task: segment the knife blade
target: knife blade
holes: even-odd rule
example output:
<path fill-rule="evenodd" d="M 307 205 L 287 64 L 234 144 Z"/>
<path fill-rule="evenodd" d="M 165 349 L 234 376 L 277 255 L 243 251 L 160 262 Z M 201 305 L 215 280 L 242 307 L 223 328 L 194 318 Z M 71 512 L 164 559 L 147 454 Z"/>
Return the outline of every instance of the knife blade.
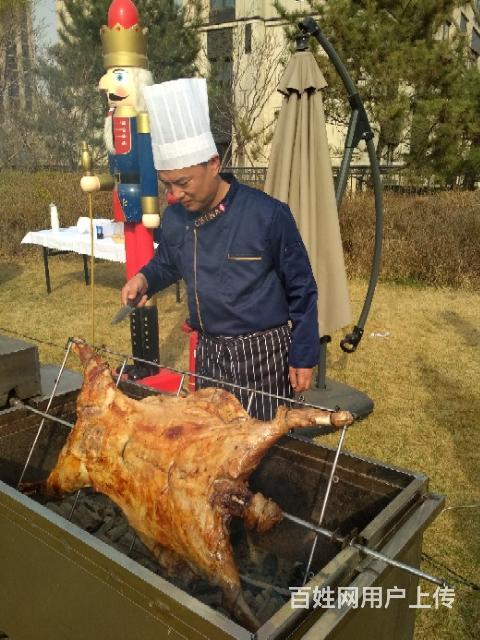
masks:
<path fill-rule="evenodd" d="M 130 315 L 134 310 L 136 306 L 141 299 L 143 295 L 139 295 L 134 299 L 130 300 L 127 304 L 122 306 L 118 312 L 115 315 L 111 321 L 111 324 L 114 325 L 120 322 Z"/>
<path fill-rule="evenodd" d="M 135 308 L 136 307 L 126 304 L 128 305 L 123 305 L 121 308 L 115 315 L 111 321 L 111 324 L 114 325 L 120 322 L 131 314 Z"/>

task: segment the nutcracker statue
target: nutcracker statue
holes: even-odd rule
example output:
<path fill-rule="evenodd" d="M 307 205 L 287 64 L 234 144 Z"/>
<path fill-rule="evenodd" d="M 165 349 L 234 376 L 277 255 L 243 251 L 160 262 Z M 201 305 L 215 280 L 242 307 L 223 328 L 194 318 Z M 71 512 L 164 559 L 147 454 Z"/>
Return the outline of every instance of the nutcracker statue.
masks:
<path fill-rule="evenodd" d="M 141 28 L 137 9 L 131 0 L 113 0 L 108 10 L 108 26 L 103 26 L 100 33 L 103 51 L 103 61 L 106 72 L 99 81 L 99 89 L 106 92 L 109 108 L 104 127 L 104 138 L 108 153 L 110 174 L 83 176 L 80 185 L 82 190 L 87 193 L 103 190 L 111 190 L 113 195 L 113 218 L 124 223 L 127 280 L 131 277 L 154 256 L 153 229 L 159 226 L 158 203 L 158 183 L 152 155 L 151 140 L 148 116 L 143 96 L 143 87 L 154 84 L 147 62 L 145 40 L 146 30 Z M 144 308 L 135 310 L 131 315 L 132 356 L 153 362 L 159 362 L 158 327 L 158 315 L 155 300 L 150 300 Z M 139 379 L 157 372 L 158 368 L 136 363 L 126 371 L 131 379 Z"/>

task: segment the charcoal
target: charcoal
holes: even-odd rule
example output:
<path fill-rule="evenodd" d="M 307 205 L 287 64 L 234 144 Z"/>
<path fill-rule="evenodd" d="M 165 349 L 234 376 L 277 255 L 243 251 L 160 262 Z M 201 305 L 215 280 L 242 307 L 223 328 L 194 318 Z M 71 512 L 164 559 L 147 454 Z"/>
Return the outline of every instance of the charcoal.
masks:
<path fill-rule="evenodd" d="M 71 511 L 71 505 L 65 502 L 58 503 L 56 502 L 46 502 L 45 506 L 59 515 L 67 519 Z"/>
<path fill-rule="evenodd" d="M 111 544 L 111 540 L 109 539 L 107 535 L 100 533 L 96 532 L 95 537 L 103 542 L 104 542 L 107 544 Z"/>
<path fill-rule="evenodd" d="M 256 603 L 254 594 L 253 594 L 251 590 L 247 589 L 245 590 L 244 588 L 244 596 L 245 600 L 250 607 L 254 608 Z"/>
<path fill-rule="evenodd" d="M 203 603 L 216 609 L 222 606 L 223 600 L 223 595 L 219 589 L 215 589 L 217 590 L 212 590 L 211 589 L 209 593 L 205 593 L 201 595 L 196 595 Z"/>
<path fill-rule="evenodd" d="M 306 568 L 303 563 L 296 563 L 291 571 L 288 583 L 289 583 L 289 586 L 298 586 L 302 584 L 304 577 Z"/>
<path fill-rule="evenodd" d="M 134 545 L 136 540 L 136 536 L 135 532 L 131 529 L 129 529 L 121 539 L 120 541 L 119 539 L 119 544 L 126 547 L 128 550 L 129 555 L 132 547 L 132 543 Z"/>
<path fill-rule="evenodd" d="M 172 578 L 155 560 L 148 550 L 130 527 L 121 510 L 105 496 L 86 488 L 80 492 L 73 514 L 72 521 L 93 535 L 98 539 L 124 553 L 147 569 L 167 580 L 227 617 L 229 615 L 223 607 L 223 595 L 221 590 L 213 586 L 203 578 L 187 583 L 180 578 Z M 234 525 L 234 548 L 237 565 L 241 574 L 245 576 L 243 584 L 244 598 L 263 625 L 289 599 L 287 587 L 302 583 L 304 566 L 299 563 L 295 565 L 255 546 L 242 524 L 237 521 Z M 77 495 L 72 495 L 60 501 L 48 502 L 45 506 L 66 519 L 70 516 Z M 285 595 L 275 590 L 275 588 L 285 590 Z M 135 545 L 130 548 L 135 535 Z"/>
<path fill-rule="evenodd" d="M 113 525 L 108 532 L 108 536 L 113 542 L 117 542 L 128 533 L 130 528 L 128 523 L 129 522 L 125 521 L 117 524 L 113 521 Z"/>
<path fill-rule="evenodd" d="M 277 557 L 271 553 L 267 553 L 263 560 L 262 565 L 262 571 L 265 576 L 269 577 L 277 575 L 279 562 Z"/>
<path fill-rule="evenodd" d="M 98 513 L 90 508 L 86 504 L 79 502 L 76 507 L 74 513 L 72 517 L 72 522 L 73 522 L 84 529 L 89 532 L 96 532 L 101 524 L 101 521 L 98 515 Z"/>
<path fill-rule="evenodd" d="M 261 566 L 264 554 L 260 549 L 251 542 L 249 538 L 247 539 L 248 551 L 248 558 L 250 566 L 257 567 Z"/>
<path fill-rule="evenodd" d="M 280 607 L 279 602 L 275 597 L 270 596 L 270 597 L 265 598 L 263 604 L 257 609 L 256 615 L 260 621 L 262 623 L 266 622 Z"/>
<path fill-rule="evenodd" d="M 194 596 L 200 595 L 206 593 L 212 589 L 212 585 L 207 581 L 204 579 L 200 578 L 195 581 L 195 582 L 192 586 L 192 595 L 196 595 Z"/>

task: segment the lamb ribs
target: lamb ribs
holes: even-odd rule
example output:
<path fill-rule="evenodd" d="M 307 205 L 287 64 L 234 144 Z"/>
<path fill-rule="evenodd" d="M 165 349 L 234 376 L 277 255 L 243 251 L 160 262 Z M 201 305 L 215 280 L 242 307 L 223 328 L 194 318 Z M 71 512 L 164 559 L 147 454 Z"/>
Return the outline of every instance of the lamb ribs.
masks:
<path fill-rule="evenodd" d="M 229 523 L 232 516 L 242 517 L 247 527 L 266 531 L 282 519 L 281 509 L 275 503 L 259 493 L 251 494 L 246 481 L 270 447 L 290 429 L 318 424 L 341 426 L 351 423 L 352 416 L 343 410 L 333 413 L 316 409 L 290 409 L 280 407 L 274 420 L 267 422 L 252 419 L 234 396 L 222 389 L 206 388 L 185 397 L 153 396 L 140 400 L 130 399 L 115 386 L 109 366 L 84 342 L 77 339 L 72 347 L 84 366 L 84 381 L 77 403 L 77 420 L 54 468 L 42 487 L 47 495 L 59 497 L 87 486 L 110 497 L 123 511 L 140 538 L 162 564 L 173 574 L 192 570 L 220 586 L 233 617 L 250 629 L 257 625 L 244 600 L 229 538 Z"/>

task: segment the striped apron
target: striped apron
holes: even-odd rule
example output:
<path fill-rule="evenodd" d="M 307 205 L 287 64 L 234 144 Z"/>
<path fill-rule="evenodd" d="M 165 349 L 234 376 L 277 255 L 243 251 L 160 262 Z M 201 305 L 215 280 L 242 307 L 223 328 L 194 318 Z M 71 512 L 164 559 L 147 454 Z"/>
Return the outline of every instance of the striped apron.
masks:
<path fill-rule="evenodd" d="M 289 398 L 293 396 L 289 378 L 288 352 L 291 339 L 289 325 L 284 325 L 272 329 L 242 336 L 213 336 L 200 332 L 196 356 L 196 374 L 212 378 L 217 382 L 197 378 L 197 389 L 210 386 L 221 387 L 234 394 L 246 410 L 249 406 L 251 392 L 221 384 L 225 382 L 262 391 L 275 395 Z M 286 403 L 280 400 L 255 393 L 250 404 L 249 412 L 252 417 L 268 421 L 274 419 L 278 405 Z"/>

